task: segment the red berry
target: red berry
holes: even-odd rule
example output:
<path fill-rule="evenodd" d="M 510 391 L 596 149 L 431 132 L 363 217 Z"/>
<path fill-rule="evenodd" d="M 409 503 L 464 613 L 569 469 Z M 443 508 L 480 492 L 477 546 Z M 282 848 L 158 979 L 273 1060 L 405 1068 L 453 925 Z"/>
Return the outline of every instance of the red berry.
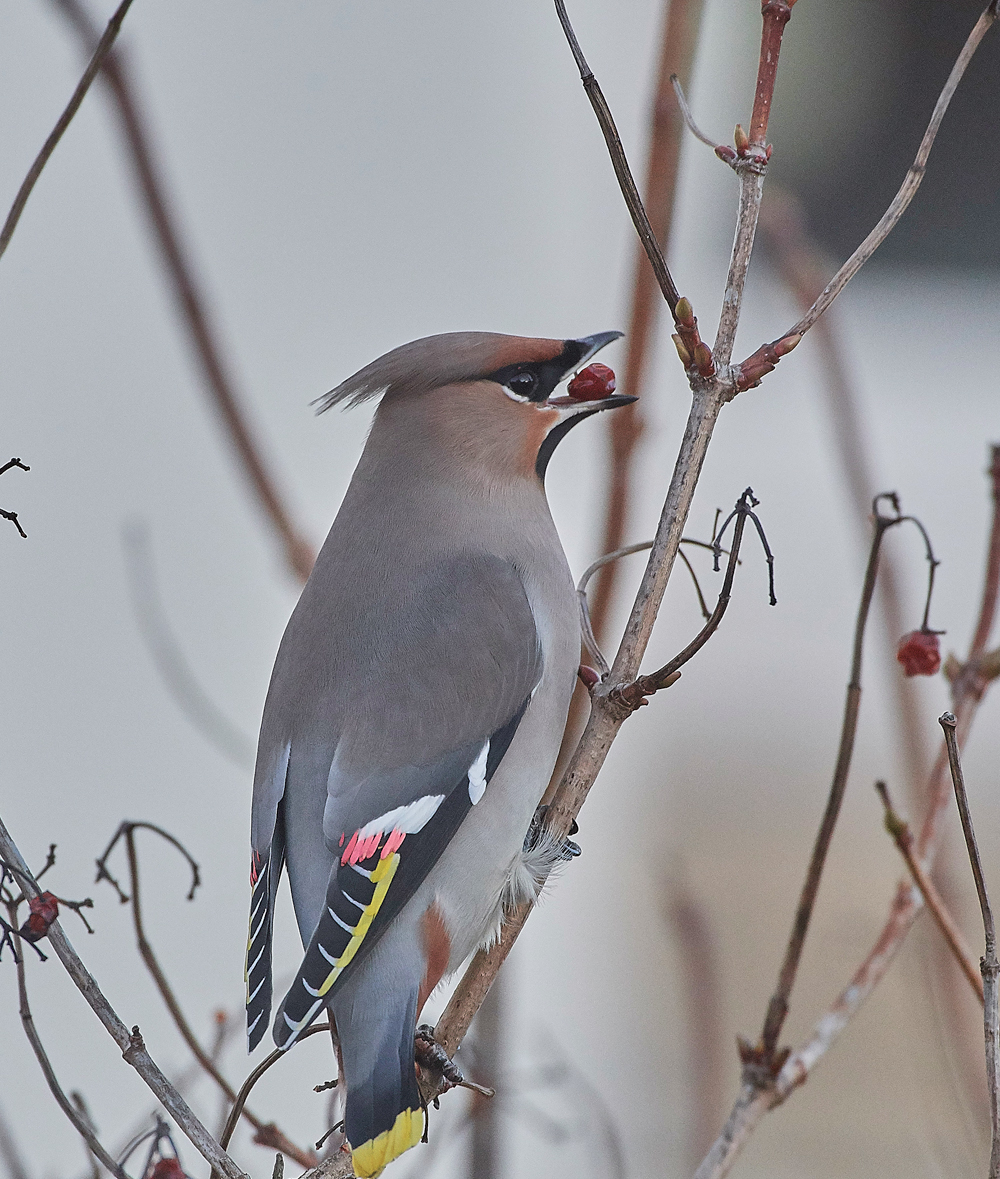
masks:
<path fill-rule="evenodd" d="M 179 1162 L 176 1158 L 166 1157 L 157 1161 L 151 1172 L 150 1179 L 187 1179 L 183 1171 Z"/>
<path fill-rule="evenodd" d="M 570 382 L 567 388 L 568 395 L 575 400 L 590 401 L 602 399 L 613 393 L 616 387 L 616 378 L 612 369 L 600 363 L 594 363 L 581 370 Z"/>
<path fill-rule="evenodd" d="M 897 659 L 908 677 L 919 675 L 931 676 L 937 673 L 941 665 L 941 658 L 938 635 L 928 631 L 915 631 L 901 637 L 897 649 Z"/>
<path fill-rule="evenodd" d="M 58 907 L 57 898 L 51 892 L 44 892 L 39 896 L 28 901 L 30 915 L 18 932 L 22 938 L 30 942 L 36 942 L 46 935 L 51 924 L 58 916 Z"/>

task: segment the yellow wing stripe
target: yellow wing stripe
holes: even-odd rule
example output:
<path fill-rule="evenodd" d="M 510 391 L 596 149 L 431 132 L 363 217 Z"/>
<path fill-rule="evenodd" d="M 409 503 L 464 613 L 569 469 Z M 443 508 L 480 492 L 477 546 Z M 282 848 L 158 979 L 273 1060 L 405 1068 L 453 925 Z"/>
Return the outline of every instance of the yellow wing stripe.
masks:
<path fill-rule="evenodd" d="M 356 954 L 383 902 L 400 861 L 400 855 L 396 853 L 385 859 L 381 859 L 371 874 L 371 879 L 376 886 L 372 899 L 363 911 L 354 929 L 353 934 L 342 955 L 337 959 L 333 968 L 319 988 L 315 990 L 307 986 L 310 993 L 318 997 L 323 997 Z"/>
<path fill-rule="evenodd" d="M 423 1109 L 406 1109 L 399 1113 L 392 1128 L 353 1149 L 352 1155 L 355 1175 L 364 1179 L 380 1175 L 385 1166 L 421 1140 L 424 1126 L 424 1116 Z"/>

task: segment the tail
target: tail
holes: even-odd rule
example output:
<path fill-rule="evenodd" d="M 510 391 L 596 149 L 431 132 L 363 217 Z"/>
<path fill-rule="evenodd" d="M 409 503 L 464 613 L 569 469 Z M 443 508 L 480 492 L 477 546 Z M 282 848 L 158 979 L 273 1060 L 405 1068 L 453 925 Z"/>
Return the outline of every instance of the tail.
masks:
<path fill-rule="evenodd" d="M 271 951 L 273 915 L 276 891 L 284 862 L 284 837 L 279 815 L 271 845 L 262 853 L 253 851 L 251 865 L 251 882 L 252 890 L 245 974 L 248 1050 L 252 1050 L 259 1042 L 267 1026 L 272 1003 Z"/>
<path fill-rule="evenodd" d="M 340 1035 L 347 1094 L 344 1132 L 352 1146 L 355 1176 L 368 1178 L 379 1175 L 387 1164 L 420 1141 L 424 1131 L 424 1113 L 417 1084 L 414 1057 L 414 1038 L 418 992 L 386 994 L 384 988 L 372 987 L 370 978 L 367 986 L 346 986 L 330 1001 Z"/>

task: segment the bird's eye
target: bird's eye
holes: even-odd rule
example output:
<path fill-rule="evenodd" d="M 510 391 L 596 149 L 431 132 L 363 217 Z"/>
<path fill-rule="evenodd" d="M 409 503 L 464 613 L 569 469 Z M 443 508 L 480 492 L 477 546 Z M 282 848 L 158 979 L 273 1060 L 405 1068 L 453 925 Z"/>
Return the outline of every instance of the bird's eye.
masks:
<path fill-rule="evenodd" d="M 507 388 L 519 398 L 530 398 L 538 383 L 537 375 L 529 371 L 522 371 L 511 376 L 506 383 Z"/>

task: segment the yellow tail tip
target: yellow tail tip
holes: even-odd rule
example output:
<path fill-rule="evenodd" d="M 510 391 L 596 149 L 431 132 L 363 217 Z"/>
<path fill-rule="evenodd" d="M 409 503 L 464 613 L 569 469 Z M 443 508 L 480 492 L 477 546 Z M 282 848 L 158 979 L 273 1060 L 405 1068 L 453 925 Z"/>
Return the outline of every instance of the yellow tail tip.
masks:
<path fill-rule="evenodd" d="M 355 1175 L 363 1179 L 372 1179 L 381 1174 L 385 1166 L 421 1140 L 424 1127 L 424 1116 L 423 1109 L 405 1109 L 398 1114 L 392 1128 L 353 1149 L 352 1154 Z"/>

